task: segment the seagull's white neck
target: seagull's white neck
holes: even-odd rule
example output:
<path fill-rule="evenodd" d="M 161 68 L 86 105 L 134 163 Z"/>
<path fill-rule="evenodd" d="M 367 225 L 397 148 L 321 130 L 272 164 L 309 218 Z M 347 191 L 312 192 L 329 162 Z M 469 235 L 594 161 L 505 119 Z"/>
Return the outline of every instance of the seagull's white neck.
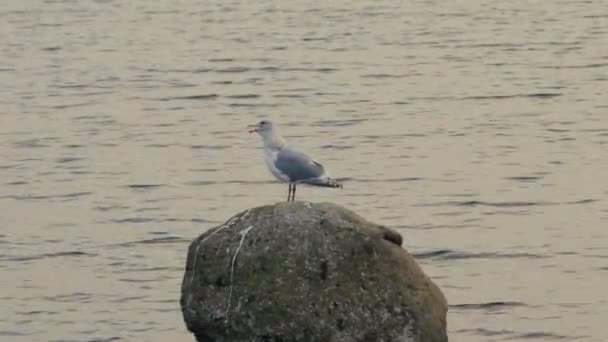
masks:
<path fill-rule="evenodd" d="M 264 146 L 265 149 L 276 150 L 280 150 L 284 147 L 286 143 L 284 139 L 274 130 L 269 130 L 271 131 L 262 132 L 261 134 Z"/>

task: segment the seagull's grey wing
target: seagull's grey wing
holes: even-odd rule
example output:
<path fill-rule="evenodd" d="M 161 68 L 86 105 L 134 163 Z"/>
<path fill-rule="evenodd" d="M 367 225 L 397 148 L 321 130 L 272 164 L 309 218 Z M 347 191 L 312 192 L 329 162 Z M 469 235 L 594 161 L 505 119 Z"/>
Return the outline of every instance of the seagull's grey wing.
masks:
<path fill-rule="evenodd" d="M 313 160 L 305 154 L 290 148 L 285 147 L 277 155 L 275 166 L 283 173 L 289 177 L 290 181 L 294 182 L 317 179 L 325 175 L 325 171 L 322 165 Z"/>

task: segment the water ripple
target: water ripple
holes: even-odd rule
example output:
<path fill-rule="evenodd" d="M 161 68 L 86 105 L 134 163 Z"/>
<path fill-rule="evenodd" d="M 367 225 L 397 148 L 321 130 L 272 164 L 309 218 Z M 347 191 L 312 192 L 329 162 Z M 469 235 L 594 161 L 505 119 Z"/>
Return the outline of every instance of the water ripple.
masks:
<path fill-rule="evenodd" d="M 542 177 L 536 176 L 515 176 L 511 177 L 505 177 L 505 179 L 510 180 L 518 181 L 523 182 L 533 182 L 542 179 Z"/>
<path fill-rule="evenodd" d="M 166 186 L 166 184 L 130 184 L 125 186 L 128 187 L 128 188 L 136 190 L 145 190 L 158 188 Z"/>
<path fill-rule="evenodd" d="M 185 100 L 211 100 L 215 99 L 219 97 L 219 95 L 215 94 L 201 94 L 197 95 L 182 96 L 168 97 L 160 98 L 157 100 L 162 101 Z"/>
<path fill-rule="evenodd" d="M 440 250 L 425 251 L 412 253 L 413 256 L 418 259 L 450 260 L 467 259 L 488 259 L 511 258 L 523 258 L 532 259 L 546 258 L 550 257 L 547 255 L 528 253 L 516 253 L 494 252 L 477 252 L 459 251 L 448 249 L 438 249 Z"/>
<path fill-rule="evenodd" d="M 15 337 L 18 336 L 27 336 L 31 334 L 14 330 L 0 330 L 0 336 L 11 336 Z"/>
<path fill-rule="evenodd" d="M 367 121 L 367 119 L 346 119 L 344 120 L 323 120 L 317 121 L 313 123 L 314 126 L 331 127 L 338 127 L 355 125 L 365 121 Z"/>
<path fill-rule="evenodd" d="M 64 251 L 66 252 L 47 253 L 35 255 L 21 256 L 0 257 L 0 260 L 11 261 L 27 261 L 45 259 L 60 257 L 70 257 L 91 256 L 95 256 L 98 254 L 79 251 Z"/>
<path fill-rule="evenodd" d="M 181 243 L 190 242 L 190 239 L 174 236 L 169 236 L 165 237 L 161 237 L 148 239 L 138 240 L 121 243 L 110 245 L 108 246 L 116 246 L 125 247 L 144 244 L 144 245 L 157 244 Z"/>
<path fill-rule="evenodd" d="M 190 145 L 189 147 L 192 149 L 198 149 L 217 150 L 221 150 L 228 149 L 232 147 L 231 145 Z"/>
<path fill-rule="evenodd" d="M 571 204 L 585 204 L 597 201 L 593 199 L 584 199 L 582 200 L 563 202 L 552 202 L 530 201 L 516 201 L 494 202 L 474 200 L 468 201 L 447 201 L 441 202 L 427 203 L 415 204 L 415 206 L 425 207 L 442 206 L 476 207 L 476 206 L 499 207 L 519 207 L 542 206 L 556 205 Z"/>
<path fill-rule="evenodd" d="M 494 302 L 479 303 L 465 304 L 453 304 L 449 305 L 449 309 L 464 310 L 481 310 L 494 311 L 501 310 L 505 308 L 518 307 L 523 307 L 528 305 L 522 302 L 512 301 L 498 301 Z"/>
<path fill-rule="evenodd" d="M 550 332 L 540 331 L 533 332 L 517 333 L 506 339 L 509 340 L 534 339 L 537 340 L 565 340 L 569 341 L 581 339 L 586 339 L 590 337 L 587 335 L 571 336 L 558 334 Z"/>
<path fill-rule="evenodd" d="M 420 177 L 413 177 L 391 178 L 382 179 L 378 178 L 354 178 L 344 177 L 336 180 L 341 181 L 352 181 L 364 183 L 381 183 L 388 182 L 386 183 L 399 182 L 407 182 L 424 180 L 424 178 Z"/>
<path fill-rule="evenodd" d="M 249 99 L 260 98 L 261 96 L 262 95 L 254 94 L 237 94 L 233 95 L 228 95 L 224 96 L 225 98 L 236 99 Z"/>
<path fill-rule="evenodd" d="M 50 340 L 48 341 L 51 342 L 109 342 L 123 340 L 123 338 L 117 336 L 113 336 L 113 337 L 104 338 L 100 337 L 96 337 L 83 339 L 72 340 L 68 339 Z"/>
<path fill-rule="evenodd" d="M 470 96 L 459 98 L 459 100 L 486 100 L 490 99 L 493 100 L 497 100 L 517 98 L 551 98 L 560 96 L 564 95 L 561 93 L 531 93 L 527 94 L 520 94 L 498 95 L 486 95 Z"/>
<path fill-rule="evenodd" d="M 492 336 L 504 336 L 505 340 L 535 339 L 546 340 L 571 340 L 583 338 L 587 338 L 589 336 L 570 336 L 562 335 L 546 332 L 527 332 L 523 333 L 505 329 L 499 330 L 493 330 L 482 328 L 476 328 L 472 329 L 461 329 L 454 332 L 461 334 L 462 333 L 491 337 Z"/>
<path fill-rule="evenodd" d="M 52 195 L 12 195 L 0 196 L 0 199 L 4 198 L 16 200 L 33 200 L 56 199 L 73 199 L 92 194 L 92 192 L 75 192 L 73 193 L 62 194 Z"/>

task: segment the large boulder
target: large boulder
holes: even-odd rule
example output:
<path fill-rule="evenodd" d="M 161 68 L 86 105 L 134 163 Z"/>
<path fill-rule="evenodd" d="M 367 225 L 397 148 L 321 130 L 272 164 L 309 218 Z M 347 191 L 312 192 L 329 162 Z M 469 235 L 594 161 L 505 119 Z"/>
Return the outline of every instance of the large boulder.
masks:
<path fill-rule="evenodd" d="M 182 285 L 181 307 L 186 325 L 199 342 L 228 342 L 263 341 L 286 342 L 306 341 L 313 342 L 398 342 L 447 342 L 446 323 L 447 303 L 441 291 L 422 271 L 406 250 L 401 247 L 402 239 L 398 233 L 383 226 L 368 222 L 353 212 L 334 204 L 324 203 L 286 202 L 249 209 L 236 215 L 222 225 L 209 230 L 193 241 L 189 248 L 186 269 Z"/>

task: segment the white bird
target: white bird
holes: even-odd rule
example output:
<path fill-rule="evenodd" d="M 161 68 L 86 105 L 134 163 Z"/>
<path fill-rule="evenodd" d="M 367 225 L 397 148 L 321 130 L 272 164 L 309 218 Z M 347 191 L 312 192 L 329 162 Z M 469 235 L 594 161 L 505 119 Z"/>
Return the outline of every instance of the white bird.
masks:
<path fill-rule="evenodd" d="M 250 133 L 256 132 L 262 137 L 264 148 L 265 161 L 270 172 L 279 180 L 289 183 L 288 196 L 287 201 L 295 201 L 296 184 L 301 183 L 316 186 L 335 188 L 342 188 L 343 186 L 334 179 L 332 179 L 321 164 L 315 161 L 305 154 L 287 146 L 285 141 L 278 133 L 272 122 L 263 120 L 254 125 L 249 125 Z"/>

